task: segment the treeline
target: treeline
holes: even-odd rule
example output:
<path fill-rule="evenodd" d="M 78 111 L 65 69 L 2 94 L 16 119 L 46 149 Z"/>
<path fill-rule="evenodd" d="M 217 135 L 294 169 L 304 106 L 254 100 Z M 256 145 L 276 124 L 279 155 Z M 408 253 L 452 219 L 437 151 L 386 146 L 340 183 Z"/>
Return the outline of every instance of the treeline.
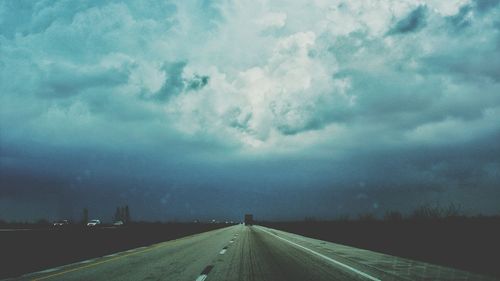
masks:
<path fill-rule="evenodd" d="M 328 221 L 335 222 L 400 222 L 406 221 L 408 222 L 431 221 L 462 220 L 474 220 L 479 219 L 481 220 L 500 219 L 500 215 L 484 215 L 480 214 L 476 215 L 466 215 L 461 205 L 451 204 L 445 207 L 428 204 L 427 205 L 423 205 L 406 215 L 398 211 L 387 211 L 382 215 L 378 215 L 369 212 L 361 213 L 356 216 L 344 215 L 340 215 L 333 219 L 326 220 L 313 217 L 306 217 L 301 221 L 308 222 L 324 222 Z"/>
<path fill-rule="evenodd" d="M 120 221 L 124 223 L 129 223 L 132 221 L 131 218 L 129 209 L 128 205 L 126 205 L 122 207 L 117 207 L 115 213 L 114 217 L 114 221 L 116 222 Z"/>

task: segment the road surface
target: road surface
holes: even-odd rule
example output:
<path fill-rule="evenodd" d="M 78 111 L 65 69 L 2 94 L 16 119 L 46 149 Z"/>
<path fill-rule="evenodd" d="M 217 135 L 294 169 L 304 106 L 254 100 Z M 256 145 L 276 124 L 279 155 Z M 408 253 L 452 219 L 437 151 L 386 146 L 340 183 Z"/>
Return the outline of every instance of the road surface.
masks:
<path fill-rule="evenodd" d="M 382 254 L 305 237 L 259 226 L 249 226 L 237 225 L 131 250 L 22 276 L 20 280 L 134 280 L 186 280 L 191 281 L 232 280 L 285 281 L 298 280 L 303 281 L 344 280 L 495 280 L 490 278 L 466 272 Z"/>

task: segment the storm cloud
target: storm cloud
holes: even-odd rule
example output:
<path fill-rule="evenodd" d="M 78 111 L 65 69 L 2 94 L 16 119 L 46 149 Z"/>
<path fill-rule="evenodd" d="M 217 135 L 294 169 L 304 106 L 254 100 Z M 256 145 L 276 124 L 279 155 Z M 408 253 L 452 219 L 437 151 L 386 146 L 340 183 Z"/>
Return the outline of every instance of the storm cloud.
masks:
<path fill-rule="evenodd" d="M 393 210 L 408 211 L 422 203 L 459 203 L 470 213 L 499 213 L 500 174 L 500 1 L 459 0 L 447 1 L 261 1 L 249 3 L 238 1 L 21 1 L 9 0 L 0 2 L 0 219 L 78 217 L 82 207 L 89 207 L 95 216 L 111 216 L 117 205 L 129 204 L 138 219 L 240 218 L 243 213 L 252 212 L 263 218 L 335 217 L 341 214 Z"/>
<path fill-rule="evenodd" d="M 394 27 L 390 30 L 389 34 L 406 33 L 413 32 L 417 31 L 425 26 L 426 20 L 426 6 L 420 6 L 411 12 L 404 18 L 398 21 Z"/>

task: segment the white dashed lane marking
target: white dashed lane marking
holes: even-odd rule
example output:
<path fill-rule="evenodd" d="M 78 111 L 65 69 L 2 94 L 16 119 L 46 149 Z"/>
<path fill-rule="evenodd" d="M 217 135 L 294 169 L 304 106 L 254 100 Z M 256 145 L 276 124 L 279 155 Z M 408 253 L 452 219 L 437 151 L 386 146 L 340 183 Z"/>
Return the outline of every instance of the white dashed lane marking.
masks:
<path fill-rule="evenodd" d="M 213 268 L 214 266 L 212 265 L 210 265 L 206 267 L 205 268 L 197 278 L 196 281 L 203 281 L 207 278 L 209 273 Z"/>

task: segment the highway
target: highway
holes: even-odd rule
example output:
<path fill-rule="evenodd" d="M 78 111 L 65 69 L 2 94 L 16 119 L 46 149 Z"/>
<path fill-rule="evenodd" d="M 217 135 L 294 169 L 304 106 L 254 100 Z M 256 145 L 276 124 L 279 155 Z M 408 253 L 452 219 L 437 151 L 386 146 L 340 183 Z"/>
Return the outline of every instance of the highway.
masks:
<path fill-rule="evenodd" d="M 305 237 L 259 226 L 234 225 L 229 227 L 156 244 L 77 263 L 25 275 L 16 280 L 163 280 L 186 280 L 190 281 L 231 280 L 287 281 L 294 280 L 373 280 L 495 280 L 490 278 L 471 273 L 382 254 Z"/>

